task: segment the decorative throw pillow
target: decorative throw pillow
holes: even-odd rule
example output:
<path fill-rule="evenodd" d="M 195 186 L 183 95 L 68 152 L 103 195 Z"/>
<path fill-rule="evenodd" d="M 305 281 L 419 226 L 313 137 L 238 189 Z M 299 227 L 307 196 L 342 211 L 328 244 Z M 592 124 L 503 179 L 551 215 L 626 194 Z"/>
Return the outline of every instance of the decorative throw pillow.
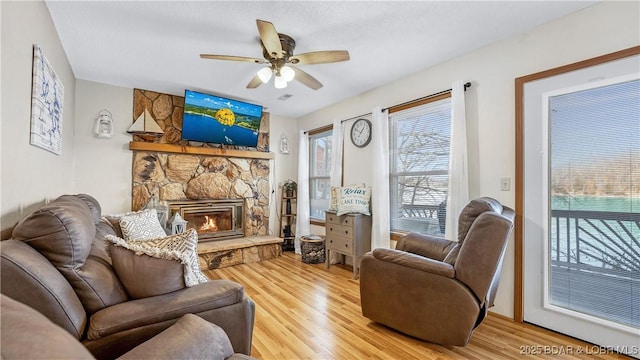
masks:
<path fill-rule="evenodd" d="M 359 213 L 367 215 L 370 215 L 369 205 L 371 194 L 371 187 L 346 186 L 348 187 L 343 187 L 338 191 L 337 208 L 336 215 L 340 216 L 347 213 Z"/>
<path fill-rule="evenodd" d="M 148 297 L 180 289 L 183 282 L 186 287 L 209 281 L 200 269 L 197 252 L 198 237 L 195 229 L 190 229 L 183 233 L 166 237 L 143 241 L 127 240 L 111 235 L 106 235 L 106 239 L 116 246 L 111 248 L 113 266 L 123 284 L 131 296 Z M 176 262 L 182 265 L 180 275 L 176 270 L 177 268 L 169 263 L 165 271 L 160 271 L 161 265 L 156 259 L 161 259 Z M 152 285 L 142 289 L 141 284 L 146 281 L 155 284 L 161 284 L 164 280 L 172 284 L 165 284 L 156 288 Z M 127 251 L 119 251 L 115 247 L 127 248 Z M 182 281 L 176 282 L 175 276 L 182 277 Z M 167 278 L 173 276 L 171 280 Z"/>
<path fill-rule="evenodd" d="M 122 216 L 120 219 L 119 223 L 124 239 L 129 240 L 147 240 L 159 238 L 168 236 L 158 220 L 156 209 L 149 209 Z"/>
<path fill-rule="evenodd" d="M 341 191 L 342 187 L 336 187 L 332 186 L 330 189 L 330 205 L 329 210 L 333 210 L 337 211 L 338 207 L 338 200 L 339 192 Z M 367 184 L 363 183 L 361 184 L 353 184 L 346 186 L 349 187 L 356 187 L 365 188 Z"/>

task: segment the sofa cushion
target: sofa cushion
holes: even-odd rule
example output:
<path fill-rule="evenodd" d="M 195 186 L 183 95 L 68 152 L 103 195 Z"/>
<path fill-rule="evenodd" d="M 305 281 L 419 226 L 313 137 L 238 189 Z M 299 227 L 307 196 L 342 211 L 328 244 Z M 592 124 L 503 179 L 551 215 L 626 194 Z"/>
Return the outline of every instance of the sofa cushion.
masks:
<path fill-rule="evenodd" d="M 76 339 L 63 329 L 56 325 L 43 315 L 30 307 L 2 294 L 0 301 L 2 319 L 0 332 L 1 338 L 0 356 L 3 360 L 20 359 L 94 359 L 90 352 Z"/>
<path fill-rule="evenodd" d="M 124 239 L 129 240 L 145 240 L 163 237 L 166 237 L 166 234 L 160 223 L 155 209 L 150 209 L 125 215 L 120 218 L 119 223 Z"/>
<path fill-rule="evenodd" d="M 76 196 L 84 201 L 90 209 L 93 217 L 94 223 L 96 225 L 100 222 L 101 214 L 101 207 L 98 201 L 93 197 L 89 195 L 85 194 L 77 194 Z"/>
<path fill-rule="evenodd" d="M 83 337 L 88 320 L 84 307 L 74 290 L 64 276 L 42 255 L 33 248 L 23 242 L 9 239 L 4 241 L 0 241 L 0 286 L 2 294 L 10 297 L 35 309 L 78 339 Z"/>
<path fill-rule="evenodd" d="M 158 258 L 142 254 L 137 254 L 133 250 L 110 243 L 109 247 L 112 258 L 113 266 L 120 280 L 126 288 L 128 293 L 131 298 L 136 299 L 160 295 L 179 290 L 185 287 L 184 266 L 180 261 Z"/>
<path fill-rule="evenodd" d="M 108 257 L 104 251 L 104 243 L 96 239 L 96 228 L 95 221 L 97 208 L 90 208 L 85 197 L 84 199 L 74 195 L 63 195 L 52 202 L 43 206 L 20 221 L 13 230 L 12 238 L 23 241 L 35 249 L 48 259 L 63 275 L 71 285 L 77 294 L 86 310 L 90 314 L 107 306 L 122 302 L 128 299 L 125 291 L 108 261 Z"/>
<path fill-rule="evenodd" d="M 23 241 L 37 250 L 58 268 L 81 266 L 89 254 L 96 230 L 91 210 L 83 199 L 71 195 L 64 195 L 41 207 L 20 221 L 15 227 L 12 234 L 12 238 Z"/>
<path fill-rule="evenodd" d="M 125 252 L 114 252 L 112 247 L 112 259 L 116 271 L 132 297 L 134 293 L 141 297 L 157 295 L 163 292 L 153 294 L 157 291 L 165 291 L 174 287 L 179 283 L 173 282 L 172 286 L 157 289 L 152 286 L 143 290 L 137 289 L 141 282 L 148 280 L 152 283 L 159 284 L 165 275 L 176 275 L 175 267 L 169 267 L 167 272 L 155 273 L 150 269 L 145 269 L 143 273 L 136 273 L 130 266 L 135 264 L 136 268 L 141 269 L 152 264 L 148 257 L 176 262 L 182 265 L 181 276 L 184 280 L 184 284 L 189 287 L 209 280 L 200 269 L 197 251 L 198 236 L 195 229 L 188 229 L 186 232 L 172 236 L 144 241 L 129 241 L 110 235 L 105 238 L 116 246 L 129 250 Z M 161 265 L 157 262 L 152 263 L 154 267 Z M 140 255 L 148 255 L 144 258 Z M 135 256 L 140 256 L 137 260 Z"/>

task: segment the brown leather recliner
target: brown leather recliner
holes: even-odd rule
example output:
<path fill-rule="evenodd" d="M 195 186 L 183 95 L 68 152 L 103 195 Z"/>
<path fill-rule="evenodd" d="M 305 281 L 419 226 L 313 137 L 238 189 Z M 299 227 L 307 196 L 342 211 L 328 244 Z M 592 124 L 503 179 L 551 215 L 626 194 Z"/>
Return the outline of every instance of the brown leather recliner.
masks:
<path fill-rule="evenodd" d="M 82 195 L 64 195 L 35 211 L 19 222 L 13 230 L 12 239 L 0 241 L 1 293 L 35 309 L 76 338 L 98 359 L 111 359 L 119 357 L 168 328 L 186 314 L 194 314 L 221 327 L 229 338 L 235 353 L 250 354 L 254 321 L 255 306 L 240 284 L 226 280 L 214 280 L 160 295 L 133 299 L 128 293 L 114 270 L 103 238 L 108 234 L 115 235 L 117 231 L 105 220 L 101 220 L 100 205 L 93 197 Z"/>
<path fill-rule="evenodd" d="M 440 344 L 465 346 L 469 341 L 473 331 L 484 319 L 488 308 L 492 306 L 498 286 L 503 259 L 509 236 L 513 227 L 514 211 L 493 199 L 485 197 L 472 200 L 459 214 L 458 242 L 411 232 L 399 240 L 395 249 L 376 249 L 363 256 L 360 267 L 360 286 L 362 313 L 365 317 L 417 338 Z"/>

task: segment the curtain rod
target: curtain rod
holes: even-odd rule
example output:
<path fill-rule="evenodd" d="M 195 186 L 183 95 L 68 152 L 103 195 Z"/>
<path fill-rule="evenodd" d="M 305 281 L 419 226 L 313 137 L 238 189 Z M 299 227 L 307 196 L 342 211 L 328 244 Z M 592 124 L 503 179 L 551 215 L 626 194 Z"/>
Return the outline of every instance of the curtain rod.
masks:
<path fill-rule="evenodd" d="M 448 93 L 452 91 L 451 87 L 450 89 L 445 90 L 425 96 L 418 98 L 399 104 L 394 105 L 383 109 L 383 111 L 385 110 L 389 110 L 389 109 L 406 105 L 416 102 L 417 102 L 434 97 Z M 464 85 L 464 91 L 465 91 L 472 85 L 471 82 L 466 82 Z"/>
<path fill-rule="evenodd" d="M 400 104 L 393 105 L 383 109 L 383 110 L 388 110 L 395 107 L 402 106 L 416 102 L 427 99 L 447 93 L 452 91 L 452 89 L 449 89 L 432 94 L 411 100 Z M 371 112 L 356 116 L 346 119 L 340 121 L 340 123 L 356 119 L 362 117 L 367 116 L 372 114 Z M 471 82 L 466 82 L 464 85 L 464 92 L 468 88 L 472 86 Z M 314 130 L 309 130 L 304 132 L 306 134 Z"/>

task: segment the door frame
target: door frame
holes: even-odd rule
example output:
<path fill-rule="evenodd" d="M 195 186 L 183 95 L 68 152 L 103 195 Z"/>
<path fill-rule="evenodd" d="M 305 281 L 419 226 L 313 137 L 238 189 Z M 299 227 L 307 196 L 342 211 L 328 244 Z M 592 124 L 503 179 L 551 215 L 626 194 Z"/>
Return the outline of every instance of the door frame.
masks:
<path fill-rule="evenodd" d="M 515 243 L 514 286 L 514 322 L 524 323 L 524 276 L 523 272 L 524 266 L 524 209 L 524 88 L 526 83 L 605 63 L 640 54 L 640 45 L 630 48 L 570 64 L 516 78 L 515 83 L 515 151 L 516 158 L 515 187 L 515 213 L 514 236 Z"/>

